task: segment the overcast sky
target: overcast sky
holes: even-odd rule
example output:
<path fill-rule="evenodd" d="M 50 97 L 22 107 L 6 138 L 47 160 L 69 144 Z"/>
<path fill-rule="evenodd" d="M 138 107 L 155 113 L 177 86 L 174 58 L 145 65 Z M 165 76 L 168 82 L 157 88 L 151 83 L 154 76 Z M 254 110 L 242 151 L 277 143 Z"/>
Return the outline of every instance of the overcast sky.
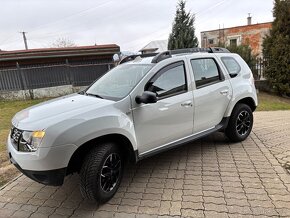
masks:
<path fill-rule="evenodd" d="M 163 39 L 167 39 L 172 26 L 176 8 L 177 0 L 77 0 L 0 0 L 1 11 L 0 12 L 0 49 L 5 50 L 13 50 L 24 49 L 24 45 L 20 31 L 27 31 L 28 48 L 50 47 L 57 38 L 67 38 L 79 45 L 109 44 L 114 43 L 119 45 L 123 51 L 137 51 L 153 40 Z M 187 0 L 186 8 L 196 15 L 195 27 L 196 29 L 196 34 L 200 39 L 200 32 L 205 30 L 218 29 L 219 27 L 229 27 L 241 25 L 246 25 L 246 19 L 249 12 L 252 16 L 252 23 L 259 23 L 268 22 L 273 20 L 272 14 L 273 0 Z"/>

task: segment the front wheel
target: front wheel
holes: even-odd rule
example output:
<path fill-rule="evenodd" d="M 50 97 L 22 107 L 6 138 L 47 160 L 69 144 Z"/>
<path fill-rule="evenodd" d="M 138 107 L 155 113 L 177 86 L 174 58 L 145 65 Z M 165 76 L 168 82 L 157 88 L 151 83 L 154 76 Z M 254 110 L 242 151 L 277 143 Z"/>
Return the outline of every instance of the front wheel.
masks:
<path fill-rule="evenodd" d="M 116 145 L 112 143 L 106 143 L 99 145 L 91 151 L 86 157 L 81 169 L 80 174 L 80 187 L 82 195 L 87 199 L 94 200 L 100 203 L 103 203 L 111 199 L 119 188 L 123 173 L 124 163 L 122 155 L 120 151 Z"/>
<path fill-rule="evenodd" d="M 225 132 L 226 136 L 232 141 L 235 142 L 239 142 L 245 140 L 251 132 L 253 124 L 253 116 L 251 108 L 248 105 L 244 104 L 237 104 L 234 108 L 231 115 L 228 125 Z"/>

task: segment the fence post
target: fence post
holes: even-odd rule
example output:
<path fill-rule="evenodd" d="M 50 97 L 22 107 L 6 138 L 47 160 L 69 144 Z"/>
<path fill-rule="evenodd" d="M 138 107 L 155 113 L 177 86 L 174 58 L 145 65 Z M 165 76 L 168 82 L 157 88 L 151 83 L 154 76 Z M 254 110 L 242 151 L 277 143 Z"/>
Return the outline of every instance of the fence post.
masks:
<path fill-rule="evenodd" d="M 73 84 L 71 76 L 70 68 L 68 59 L 66 59 L 65 62 L 66 67 L 66 71 L 65 74 L 66 72 L 66 77 L 67 83 L 68 85 L 72 85 L 73 87 Z"/>
<path fill-rule="evenodd" d="M 24 90 L 24 92 L 26 97 L 26 93 L 25 91 L 28 90 L 30 99 L 33 99 L 34 98 L 33 93 L 33 91 L 28 89 L 28 86 L 27 85 L 25 76 L 18 62 L 16 62 L 17 71 L 20 76 L 21 85 L 23 90 Z"/>

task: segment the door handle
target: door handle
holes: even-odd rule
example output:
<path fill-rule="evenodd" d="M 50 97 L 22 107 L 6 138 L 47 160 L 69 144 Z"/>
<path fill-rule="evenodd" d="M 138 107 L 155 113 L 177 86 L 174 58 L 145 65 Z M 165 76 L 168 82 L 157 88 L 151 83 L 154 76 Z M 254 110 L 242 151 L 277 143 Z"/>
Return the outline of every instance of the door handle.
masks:
<path fill-rule="evenodd" d="M 190 101 L 186 101 L 188 102 L 181 103 L 181 106 L 186 107 L 191 107 L 192 106 L 192 102 Z"/>
<path fill-rule="evenodd" d="M 220 94 L 224 95 L 228 94 L 229 90 L 224 90 L 220 91 Z"/>

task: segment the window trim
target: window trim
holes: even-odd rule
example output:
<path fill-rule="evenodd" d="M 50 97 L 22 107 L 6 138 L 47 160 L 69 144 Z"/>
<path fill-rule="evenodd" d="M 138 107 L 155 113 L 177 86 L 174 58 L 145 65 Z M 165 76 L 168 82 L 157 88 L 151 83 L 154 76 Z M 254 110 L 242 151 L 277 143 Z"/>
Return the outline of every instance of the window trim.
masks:
<path fill-rule="evenodd" d="M 224 59 L 229 58 L 234 60 L 235 63 L 236 61 L 236 63 L 239 67 L 239 69 L 237 73 L 238 76 L 241 71 L 241 67 L 237 60 L 233 57 L 229 56 L 223 56 L 225 57 L 221 57 L 221 60 L 223 64 L 226 68 L 229 75 L 231 74 L 230 71 L 224 61 Z"/>
<path fill-rule="evenodd" d="M 152 80 L 153 79 L 154 79 L 153 83 L 154 82 L 164 73 L 169 70 L 179 66 L 182 65 L 184 70 L 185 85 L 186 89 L 186 90 L 176 92 L 165 96 L 159 97 L 157 97 L 157 101 L 168 98 L 178 95 L 188 92 L 188 84 L 186 72 L 185 64 L 183 60 L 180 61 L 174 62 L 167 65 L 158 70 L 147 82 L 144 87 L 144 91 L 146 91 L 147 87 Z M 155 77 L 157 78 L 154 78 Z"/>
<path fill-rule="evenodd" d="M 214 57 L 204 57 L 200 58 L 194 58 L 190 59 L 190 63 L 194 78 L 194 80 L 196 88 L 197 89 L 203 88 L 207 86 L 215 84 L 221 82 L 225 80 L 225 77 L 218 63 Z M 193 72 L 195 72 L 192 66 L 191 61 L 194 60 L 203 60 L 206 59 L 212 59 L 215 63 L 217 67 L 218 71 L 218 75 L 219 79 L 217 80 L 212 81 L 198 86 L 197 85 L 195 78 L 195 73 Z M 205 80 L 209 81 L 214 77 L 210 77 L 212 78 L 210 78 Z"/>

